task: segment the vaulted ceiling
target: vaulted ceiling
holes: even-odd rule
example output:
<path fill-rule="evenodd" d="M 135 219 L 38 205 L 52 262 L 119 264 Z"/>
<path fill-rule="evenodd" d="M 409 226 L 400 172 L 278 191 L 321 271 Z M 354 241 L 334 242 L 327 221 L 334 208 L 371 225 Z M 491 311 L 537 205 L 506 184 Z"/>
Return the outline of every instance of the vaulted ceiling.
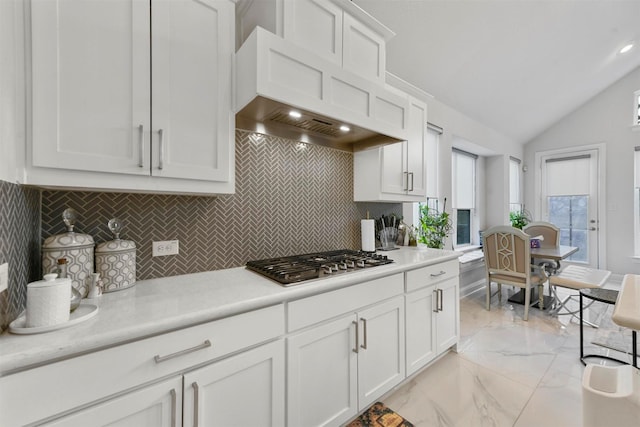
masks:
<path fill-rule="evenodd" d="M 387 70 L 431 94 L 444 103 L 521 143 L 527 142 L 598 93 L 640 65 L 640 0 L 351 0 L 397 34 L 387 44 Z M 624 55 L 618 51 L 630 41 L 635 41 L 635 47 Z"/>

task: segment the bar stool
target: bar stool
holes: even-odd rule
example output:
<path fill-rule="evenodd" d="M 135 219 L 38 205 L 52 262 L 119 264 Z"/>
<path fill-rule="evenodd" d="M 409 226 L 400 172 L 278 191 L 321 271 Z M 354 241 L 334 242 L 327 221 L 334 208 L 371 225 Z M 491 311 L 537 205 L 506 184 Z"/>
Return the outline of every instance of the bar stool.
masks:
<path fill-rule="evenodd" d="M 550 276 L 549 280 L 549 284 L 553 294 L 554 302 L 550 313 L 558 315 L 570 315 L 578 320 L 577 314 L 582 310 L 582 304 L 578 310 L 571 310 L 567 305 L 571 299 L 579 295 L 570 295 L 561 300 L 557 293 L 557 286 L 579 291 L 582 289 L 597 288 L 601 288 L 606 282 L 611 275 L 611 271 L 595 269 L 573 265 L 569 265 L 563 269 L 558 274 Z M 598 327 L 594 323 L 584 321 L 591 326 Z M 593 299 L 589 304 L 593 304 Z M 565 313 L 560 311 L 565 309 Z"/>

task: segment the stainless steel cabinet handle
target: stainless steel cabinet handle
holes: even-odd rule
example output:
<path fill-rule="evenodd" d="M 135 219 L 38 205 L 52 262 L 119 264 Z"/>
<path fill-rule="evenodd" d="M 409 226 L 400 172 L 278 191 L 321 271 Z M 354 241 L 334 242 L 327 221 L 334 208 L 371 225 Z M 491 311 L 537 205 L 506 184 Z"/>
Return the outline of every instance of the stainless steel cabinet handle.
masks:
<path fill-rule="evenodd" d="M 192 386 L 194 393 L 194 412 L 193 417 L 194 423 L 194 427 L 198 427 L 199 423 L 199 387 L 197 383 L 198 382 L 194 382 L 193 381 Z"/>
<path fill-rule="evenodd" d="M 159 129 L 158 134 L 159 132 L 159 162 L 158 169 L 162 171 L 164 164 L 164 133 L 163 129 Z"/>
<path fill-rule="evenodd" d="M 443 291 L 442 289 L 438 289 L 438 298 L 439 304 L 438 311 L 442 311 L 443 309 Z"/>
<path fill-rule="evenodd" d="M 367 321 L 365 318 L 361 318 L 361 320 L 363 323 L 363 333 L 364 337 L 363 339 L 363 343 L 361 346 L 361 348 L 366 350 L 367 348 Z"/>
<path fill-rule="evenodd" d="M 176 427 L 176 393 L 175 389 L 170 390 L 171 402 L 171 425 L 172 427 Z"/>
<path fill-rule="evenodd" d="M 139 130 L 139 159 L 138 166 L 141 168 L 145 167 L 144 166 L 144 125 L 141 124 L 138 126 Z"/>
<path fill-rule="evenodd" d="M 407 191 L 414 191 L 414 174 L 413 172 L 409 172 L 409 174 L 411 178 L 411 186 L 409 190 Z"/>
<path fill-rule="evenodd" d="M 185 355 L 196 351 L 210 347 L 212 344 L 210 340 L 205 340 L 202 344 L 183 350 L 165 356 L 155 355 L 154 359 L 156 363 L 160 363 L 170 359 Z"/>
<path fill-rule="evenodd" d="M 434 273 L 436 274 L 432 273 L 431 272 L 430 277 L 438 277 L 443 275 L 447 273 L 446 272 L 441 270 L 439 273 Z"/>
<path fill-rule="evenodd" d="M 408 191 L 409 185 L 409 172 L 403 172 L 404 178 L 405 178 L 404 181 L 403 191 Z"/>
<path fill-rule="evenodd" d="M 354 321 L 352 321 L 352 323 L 355 327 L 355 347 L 352 352 L 359 353 L 359 333 L 358 322 Z"/>
<path fill-rule="evenodd" d="M 438 291 L 439 290 L 435 289 L 431 292 L 433 293 L 432 302 L 433 300 L 432 307 L 435 305 L 435 306 L 432 311 L 436 313 L 439 311 L 438 308 Z"/>

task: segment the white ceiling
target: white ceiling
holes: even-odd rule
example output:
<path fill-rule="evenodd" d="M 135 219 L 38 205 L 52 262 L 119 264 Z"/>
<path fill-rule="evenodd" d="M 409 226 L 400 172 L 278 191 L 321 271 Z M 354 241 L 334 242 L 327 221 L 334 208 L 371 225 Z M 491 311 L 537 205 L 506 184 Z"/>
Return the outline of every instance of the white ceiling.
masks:
<path fill-rule="evenodd" d="M 640 65 L 640 0 L 352 0 L 359 6 L 396 33 L 387 46 L 387 70 L 431 94 L 447 105 L 522 143 L 527 142 L 598 93 Z M 625 55 L 617 53 L 630 40 L 635 40 L 636 46 Z"/>

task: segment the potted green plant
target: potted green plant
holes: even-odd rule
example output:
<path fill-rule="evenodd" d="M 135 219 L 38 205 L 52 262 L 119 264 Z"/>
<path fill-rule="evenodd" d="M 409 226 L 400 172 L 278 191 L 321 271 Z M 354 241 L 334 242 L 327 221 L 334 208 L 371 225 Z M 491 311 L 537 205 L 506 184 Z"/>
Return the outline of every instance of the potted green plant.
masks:
<path fill-rule="evenodd" d="M 452 222 L 448 214 L 445 210 L 446 206 L 446 199 L 445 197 L 442 213 L 435 209 L 430 208 L 425 204 L 420 204 L 420 224 L 418 241 L 431 248 L 443 249 L 445 240 L 452 231 Z"/>
<path fill-rule="evenodd" d="M 524 209 L 520 211 L 510 211 L 509 216 L 510 222 L 512 227 L 516 228 L 521 229 L 529 223 L 531 222 L 530 216 L 528 212 Z"/>

